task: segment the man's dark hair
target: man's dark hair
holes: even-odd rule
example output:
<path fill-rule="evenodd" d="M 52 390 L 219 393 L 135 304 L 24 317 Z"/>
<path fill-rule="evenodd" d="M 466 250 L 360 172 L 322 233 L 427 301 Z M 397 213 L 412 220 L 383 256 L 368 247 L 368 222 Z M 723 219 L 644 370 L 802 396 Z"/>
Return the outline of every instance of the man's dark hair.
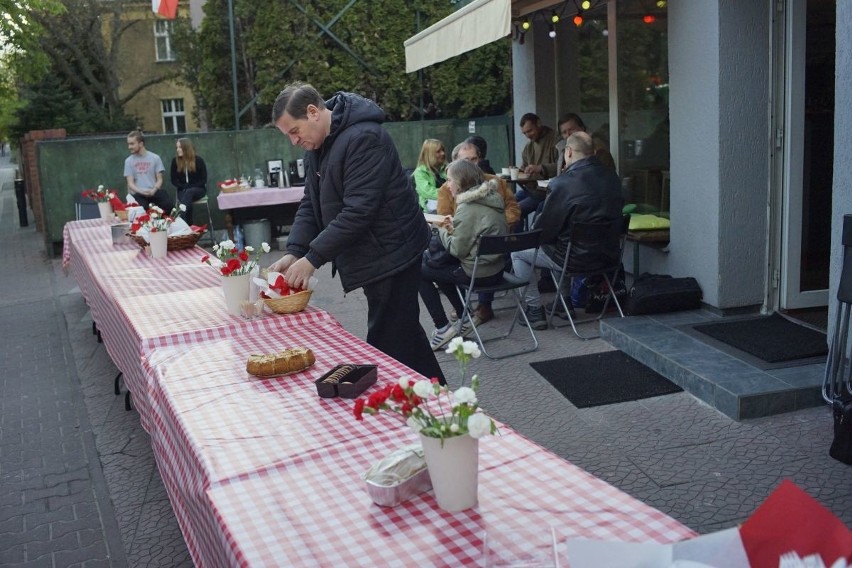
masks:
<path fill-rule="evenodd" d="M 312 104 L 321 110 L 326 108 L 325 102 L 322 96 L 312 85 L 302 82 L 295 82 L 287 85 L 278 95 L 273 105 L 272 116 L 272 122 L 276 123 L 281 117 L 286 112 L 295 119 L 304 119 L 307 115 L 307 107 Z"/>
<path fill-rule="evenodd" d="M 539 125 L 540 119 L 536 114 L 532 113 L 526 113 L 521 117 L 519 125 L 522 129 L 527 122 L 533 122 Z"/>
<path fill-rule="evenodd" d="M 557 125 L 559 128 L 563 124 L 567 122 L 571 121 L 575 122 L 580 129 L 585 132 L 587 128 L 584 122 L 578 114 L 574 113 L 567 113 L 560 118 Z"/>
<path fill-rule="evenodd" d="M 487 154 L 487 143 L 485 139 L 478 135 L 474 135 L 468 137 L 464 142 L 471 144 L 477 148 L 478 152 L 478 157 L 481 159 L 485 159 Z"/>
<path fill-rule="evenodd" d="M 139 142 L 143 144 L 145 143 L 145 139 L 143 133 L 139 130 L 135 130 L 130 132 L 127 136 L 127 138 L 133 138 Z"/>

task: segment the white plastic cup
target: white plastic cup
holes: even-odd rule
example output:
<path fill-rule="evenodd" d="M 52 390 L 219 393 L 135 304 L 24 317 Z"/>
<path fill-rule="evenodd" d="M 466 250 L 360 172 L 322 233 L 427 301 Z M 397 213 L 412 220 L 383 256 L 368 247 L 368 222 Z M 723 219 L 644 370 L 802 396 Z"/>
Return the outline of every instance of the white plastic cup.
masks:
<path fill-rule="evenodd" d="M 515 167 L 511 167 L 513 168 L 510 168 L 510 178 L 513 180 L 517 180 L 519 175 L 519 168 Z"/>
<path fill-rule="evenodd" d="M 501 172 L 502 176 L 507 177 L 509 177 L 511 174 L 511 168 L 507 167 L 503 167 Z"/>

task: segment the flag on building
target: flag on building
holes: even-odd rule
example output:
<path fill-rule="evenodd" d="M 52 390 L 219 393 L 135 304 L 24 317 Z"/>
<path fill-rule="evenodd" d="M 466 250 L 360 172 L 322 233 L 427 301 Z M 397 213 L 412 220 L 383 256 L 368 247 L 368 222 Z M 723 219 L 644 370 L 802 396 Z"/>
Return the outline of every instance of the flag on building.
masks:
<path fill-rule="evenodd" d="M 178 0 L 152 0 L 152 11 L 155 13 L 168 19 L 175 19 L 177 11 Z"/>

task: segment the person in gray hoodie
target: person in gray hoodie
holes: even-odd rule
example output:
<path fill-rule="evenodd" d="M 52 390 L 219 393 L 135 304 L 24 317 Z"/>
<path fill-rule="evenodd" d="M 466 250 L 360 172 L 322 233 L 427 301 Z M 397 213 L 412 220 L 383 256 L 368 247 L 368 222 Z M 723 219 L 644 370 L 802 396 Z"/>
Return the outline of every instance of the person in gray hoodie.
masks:
<path fill-rule="evenodd" d="M 456 285 L 470 283 L 480 236 L 509 234 L 505 216 L 505 204 L 498 190 L 497 180 L 484 181 L 481 170 L 474 163 L 464 160 L 459 160 L 451 163 L 447 170 L 447 182 L 451 191 L 455 196 L 456 207 L 455 214 L 438 227 L 437 236 L 452 262 L 435 263 L 430 251 L 424 254 L 420 295 L 436 327 L 432 334 L 430 342 L 433 350 L 438 350 L 458 334 L 465 335 L 471 331 L 469 324 L 462 327 L 461 322 L 450 324 L 440 298 L 439 289 L 446 295 L 457 314 L 463 314 L 464 306 L 456 291 Z M 478 267 L 476 285 L 485 286 L 501 283 L 505 260 L 502 255 L 490 255 L 481 258 Z"/>

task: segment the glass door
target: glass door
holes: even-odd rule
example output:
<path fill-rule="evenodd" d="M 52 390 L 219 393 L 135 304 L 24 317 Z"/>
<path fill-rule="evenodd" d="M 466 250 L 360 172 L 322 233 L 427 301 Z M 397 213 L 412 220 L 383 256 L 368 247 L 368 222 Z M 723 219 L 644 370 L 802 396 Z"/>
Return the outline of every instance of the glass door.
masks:
<path fill-rule="evenodd" d="M 789 0 L 786 5 L 784 58 L 785 62 L 785 127 L 776 132 L 776 137 L 783 138 L 783 158 L 784 164 L 781 226 L 780 309 L 792 309 L 827 305 L 828 294 L 834 139 L 834 80 L 836 0 Z"/>

